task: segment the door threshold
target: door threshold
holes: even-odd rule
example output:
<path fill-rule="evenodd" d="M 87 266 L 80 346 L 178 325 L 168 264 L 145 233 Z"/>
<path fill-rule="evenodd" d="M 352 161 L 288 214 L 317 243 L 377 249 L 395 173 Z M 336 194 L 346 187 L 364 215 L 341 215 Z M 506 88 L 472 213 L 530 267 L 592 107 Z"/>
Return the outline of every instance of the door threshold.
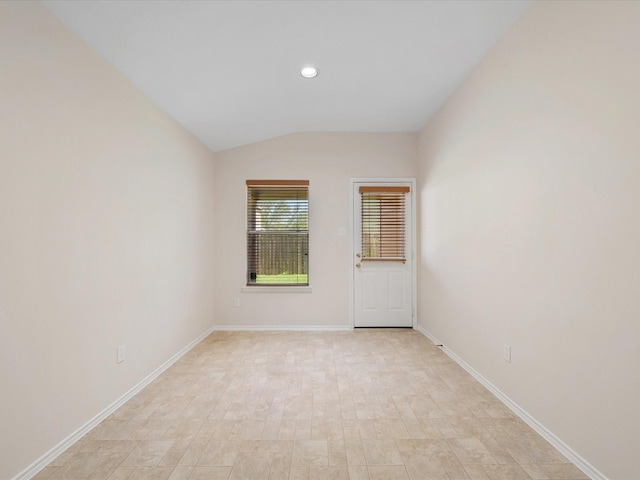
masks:
<path fill-rule="evenodd" d="M 413 329 L 413 327 L 411 326 L 354 326 L 354 329 Z"/>

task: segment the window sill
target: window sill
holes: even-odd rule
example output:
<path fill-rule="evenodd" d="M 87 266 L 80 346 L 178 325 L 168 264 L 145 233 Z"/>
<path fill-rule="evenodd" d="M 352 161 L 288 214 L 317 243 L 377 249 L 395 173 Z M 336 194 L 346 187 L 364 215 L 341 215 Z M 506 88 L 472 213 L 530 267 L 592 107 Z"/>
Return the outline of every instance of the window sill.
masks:
<path fill-rule="evenodd" d="M 245 286 L 241 288 L 241 293 L 312 293 L 312 286 L 250 286 Z"/>

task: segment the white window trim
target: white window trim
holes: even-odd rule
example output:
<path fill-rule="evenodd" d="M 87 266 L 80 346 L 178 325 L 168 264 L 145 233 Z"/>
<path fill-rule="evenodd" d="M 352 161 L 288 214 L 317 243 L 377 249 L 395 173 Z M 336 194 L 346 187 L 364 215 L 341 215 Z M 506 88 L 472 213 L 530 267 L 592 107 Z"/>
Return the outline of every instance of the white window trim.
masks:
<path fill-rule="evenodd" d="M 242 293 L 312 293 L 312 286 L 261 286 L 257 285 L 255 286 L 244 286 L 240 289 Z"/>
<path fill-rule="evenodd" d="M 241 293 L 312 293 L 312 289 L 311 284 L 305 285 L 286 285 L 272 286 L 265 284 L 247 285 L 245 282 L 240 289 Z M 309 242 L 311 238 L 311 228 L 310 215 L 308 218 L 308 229 L 307 231 Z M 245 199 L 245 218 L 247 218 L 249 206 Z M 309 182 L 307 186 L 309 188 L 310 183 L 309 180 L 301 180 L 304 181 Z M 310 189 L 308 195 L 308 202 L 310 199 Z M 247 270 L 245 267 L 245 275 Z M 246 246 L 245 251 L 246 253 Z"/>

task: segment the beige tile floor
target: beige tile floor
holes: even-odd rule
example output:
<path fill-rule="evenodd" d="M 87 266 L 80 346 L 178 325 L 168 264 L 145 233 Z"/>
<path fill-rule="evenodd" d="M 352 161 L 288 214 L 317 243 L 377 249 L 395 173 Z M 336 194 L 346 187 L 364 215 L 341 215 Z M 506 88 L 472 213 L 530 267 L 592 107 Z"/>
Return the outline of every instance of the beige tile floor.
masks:
<path fill-rule="evenodd" d="M 180 480 L 241 479 L 448 479 L 511 479 L 583 479 L 588 478 L 420 333 L 412 330 L 379 329 L 342 332 L 215 332 L 142 391 L 34 477 L 38 479 Z"/>

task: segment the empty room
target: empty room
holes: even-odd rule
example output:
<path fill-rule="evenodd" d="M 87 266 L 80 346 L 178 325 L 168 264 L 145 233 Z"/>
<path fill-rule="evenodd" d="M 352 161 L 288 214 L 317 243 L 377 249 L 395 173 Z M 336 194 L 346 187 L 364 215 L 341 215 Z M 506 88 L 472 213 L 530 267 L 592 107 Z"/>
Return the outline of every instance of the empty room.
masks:
<path fill-rule="evenodd" d="M 640 5 L 637 1 L 434 0 L 430 1 L 120 1 L 0 1 L 0 480 L 52 479 L 131 480 L 266 479 L 635 480 L 640 478 Z"/>

